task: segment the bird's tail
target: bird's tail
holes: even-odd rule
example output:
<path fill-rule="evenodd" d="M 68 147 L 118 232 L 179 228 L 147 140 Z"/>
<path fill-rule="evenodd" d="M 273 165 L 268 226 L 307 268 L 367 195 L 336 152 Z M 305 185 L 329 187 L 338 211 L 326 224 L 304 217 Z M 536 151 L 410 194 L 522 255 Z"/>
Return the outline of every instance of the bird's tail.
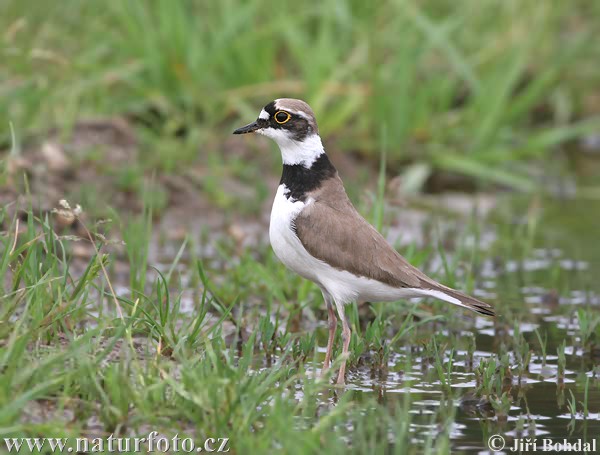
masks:
<path fill-rule="evenodd" d="M 461 292 L 442 285 L 438 285 L 433 289 L 424 289 L 423 294 L 463 307 L 482 315 L 491 316 L 495 316 L 495 311 L 491 305 Z"/>

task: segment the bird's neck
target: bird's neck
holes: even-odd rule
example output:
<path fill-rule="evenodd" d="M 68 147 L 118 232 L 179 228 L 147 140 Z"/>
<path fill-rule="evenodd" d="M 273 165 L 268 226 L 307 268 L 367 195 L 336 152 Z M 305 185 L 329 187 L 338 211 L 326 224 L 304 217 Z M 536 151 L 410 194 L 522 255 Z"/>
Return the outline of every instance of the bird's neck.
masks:
<path fill-rule="evenodd" d="M 323 151 L 308 167 L 303 164 L 286 164 L 284 162 L 280 185 L 285 185 L 285 196 L 294 201 L 305 201 L 309 193 L 321 186 L 324 181 L 328 179 L 333 178 L 337 175 L 337 171 L 327 156 Z"/>
<path fill-rule="evenodd" d="M 284 166 L 287 165 L 300 165 L 306 168 L 310 168 L 317 160 L 321 156 L 325 154 L 321 139 L 318 134 L 314 134 L 307 136 L 301 141 L 297 141 L 286 137 L 276 138 L 278 144 L 280 149 Z"/>

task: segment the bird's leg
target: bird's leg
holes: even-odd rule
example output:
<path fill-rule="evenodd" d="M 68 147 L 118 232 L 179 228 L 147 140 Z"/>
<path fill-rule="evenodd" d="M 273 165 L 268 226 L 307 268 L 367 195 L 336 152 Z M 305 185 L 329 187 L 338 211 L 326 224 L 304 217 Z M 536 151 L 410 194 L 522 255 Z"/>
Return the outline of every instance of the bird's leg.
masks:
<path fill-rule="evenodd" d="M 347 319 L 344 313 L 344 309 L 342 305 L 341 310 L 338 306 L 338 312 L 340 313 L 340 317 L 342 321 L 342 333 L 343 347 L 342 351 L 343 361 L 340 368 L 338 375 L 337 384 L 342 385 L 345 383 L 345 372 L 349 349 L 349 345 L 351 336 L 351 330 L 348 324 Z"/>
<path fill-rule="evenodd" d="M 334 308 L 329 298 L 326 297 L 328 314 L 328 322 L 329 334 L 326 355 L 323 367 L 321 371 L 321 376 L 323 377 L 325 373 L 329 368 L 332 356 L 333 346 L 334 339 L 337 326 L 337 320 Z"/>

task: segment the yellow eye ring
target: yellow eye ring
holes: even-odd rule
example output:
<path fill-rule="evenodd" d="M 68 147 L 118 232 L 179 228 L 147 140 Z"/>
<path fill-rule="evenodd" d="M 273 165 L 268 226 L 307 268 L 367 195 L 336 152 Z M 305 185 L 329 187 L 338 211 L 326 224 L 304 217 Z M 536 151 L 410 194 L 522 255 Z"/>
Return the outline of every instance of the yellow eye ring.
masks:
<path fill-rule="evenodd" d="M 290 120 L 291 116 L 288 112 L 284 111 L 279 111 L 275 113 L 274 117 L 275 121 L 279 124 L 284 124 L 288 122 Z M 281 115 L 279 114 L 283 114 L 287 116 L 283 121 L 282 121 L 277 117 Z"/>

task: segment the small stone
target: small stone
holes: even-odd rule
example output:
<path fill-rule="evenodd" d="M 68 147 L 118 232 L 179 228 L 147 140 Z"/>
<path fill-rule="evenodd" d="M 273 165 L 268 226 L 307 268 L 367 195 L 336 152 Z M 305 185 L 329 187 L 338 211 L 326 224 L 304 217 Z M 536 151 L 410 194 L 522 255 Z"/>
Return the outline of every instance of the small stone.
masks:
<path fill-rule="evenodd" d="M 52 142 L 46 142 L 42 145 L 41 152 L 42 156 L 46 162 L 49 170 L 57 172 L 63 172 L 69 169 L 70 163 L 64 152 L 61 147 L 57 144 Z"/>

